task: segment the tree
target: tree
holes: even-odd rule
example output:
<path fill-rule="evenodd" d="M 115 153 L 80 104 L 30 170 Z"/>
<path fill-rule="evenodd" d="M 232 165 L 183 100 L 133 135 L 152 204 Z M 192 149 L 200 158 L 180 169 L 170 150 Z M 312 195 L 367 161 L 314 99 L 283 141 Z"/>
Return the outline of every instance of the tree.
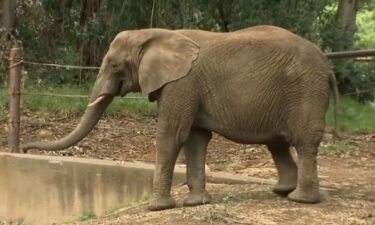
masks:
<path fill-rule="evenodd" d="M 102 53 L 99 46 L 97 42 L 94 38 L 87 36 L 82 36 L 85 37 L 81 40 L 80 49 L 80 65 L 95 65 L 100 63 L 102 57 Z M 100 0 L 83 0 L 82 3 L 79 23 L 81 28 L 81 32 L 85 34 L 89 34 L 89 27 L 93 21 L 97 21 L 97 18 L 100 10 L 101 2 Z M 80 70 L 79 81 L 80 86 L 82 81 L 82 76 L 84 72 L 83 70 Z"/>
<path fill-rule="evenodd" d="M 358 10 L 358 6 L 359 0 L 339 0 L 337 13 L 336 16 L 336 23 L 337 25 L 336 36 L 341 37 L 339 42 L 332 46 L 334 51 L 348 50 L 352 48 L 354 43 L 354 36 L 356 28 L 356 15 Z"/>
<path fill-rule="evenodd" d="M 3 28 L 5 28 L 6 32 L 11 33 L 12 33 L 14 29 L 16 10 L 16 1 L 14 0 L 3 0 L 2 15 L 2 20 Z"/>
<path fill-rule="evenodd" d="M 273 25 L 282 27 L 302 36 L 321 46 L 324 51 L 339 51 L 353 48 L 353 44 L 359 37 L 354 35 L 356 31 L 356 14 L 364 8 L 370 11 L 375 7 L 373 0 L 251 0 L 135 0 L 30 0 L 17 2 L 17 27 L 23 42 L 24 56 L 30 60 L 52 62 L 63 64 L 78 64 L 88 66 L 99 66 L 109 44 L 118 32 L 131 29 L 149 28 L 152 22 L 153 27 L 173 29 L 200 29 L 225 32 L 232 31 L 258 25 Z M 87 70 L 79 76 L 76 71 L 65 71 L 33 67 L 29 69 L 30 74 L 37 74 L 55 84 L 61 84 L 85 82 L 89 75 Z M 334 62 L 341 92 L 351 92 L 357 88 L 362 89 L 365 82 L 357 78 L 353 71 L 357 69 L 346 61 Z M 371 45 L 372 29 L 366 29 L 366 39 L 361 35 L 361 40 L 368 40 L 366 46 Z M 14 6 L 15 0 L 2 0 L 8 4 Z M 14 17 L 8 16 L 11 22 L 15 23 Z"/>
<path fill-rule="evenodd" d="M 218 0 L 215 2 L 216 6 L 215 8 L 216 19 L 221 28 L 221 31 L 225 32 L 229 32 L 231 30 L 229 26 L 232 23 L 231 18 L 232 20 L 233 4 L 233 0 L 223 1 Z"/>
<path fill-rule="evenodd" d="M 8 56 L 10 48 L 13 47 L 17 46 L 18 44 L 16 37 L 15 29 L 16 9 L 16 0 L 2 0 L 4 1 L 0 1 L 0 6 L 2 3 L 1 19 L 2 17 L 2 25 L 0 31 L 0 53 L 1 63 L 0 68 L 1 66 L 0 73 L 1 73 L 0 80 L 0 85 L 3 84 L 6 79 L 5 75 L 6 73 L 5 65 L 3 60 L 2 59 Z"/>
<path fill-rule="evenodd" d="M 356 15 L 358 8 L 358 0 L 339 0 L 337 11 L 335 17 L 335 22 L 336 26 L 334 30 L 335 34 L 334 42 L 332 42 L 330 47 L 332 51 L 340 51 L 349 50 L 352 48 L 354 41 L 354 35 L 356 28 Z M 341 92 L 349 92 L 356 91 L 358 85 L 355 85 L 356 81 L 357 81 L 353 62 L 349 62 L 346 60 L 338 60 L 334 62 L 336 76 L 338 80 L 339 88 Z"/>

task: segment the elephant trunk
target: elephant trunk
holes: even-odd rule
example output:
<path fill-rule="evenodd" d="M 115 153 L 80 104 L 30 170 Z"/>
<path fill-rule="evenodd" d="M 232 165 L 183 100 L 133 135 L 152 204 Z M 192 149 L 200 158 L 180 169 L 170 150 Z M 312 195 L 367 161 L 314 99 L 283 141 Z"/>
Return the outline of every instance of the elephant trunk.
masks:
<path fill-rule="evenodd" d="M 79 123 L 72 132 L 71 132 L 66 136 L 58 140 L 49 142 L 34 142 L 23 144 L 20 147 L 23 152 L 27 152 L 27 150 L 31 149 L 35 149 L 52 151 L 56 151 L 64 149 L 69 147 L 77 143 L 85 137 L 94 127 L 97 123 L 107 107 L 111 102 L 114 96 L 105 96 L 99 97 L 100 99 L 99 101 L 91 102 L 85 112 Z"/>

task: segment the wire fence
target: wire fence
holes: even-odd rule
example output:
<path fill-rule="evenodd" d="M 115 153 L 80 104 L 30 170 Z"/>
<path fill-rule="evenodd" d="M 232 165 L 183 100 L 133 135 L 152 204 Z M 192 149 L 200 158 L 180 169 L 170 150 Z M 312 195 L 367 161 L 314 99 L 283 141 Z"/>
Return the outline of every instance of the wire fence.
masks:
<path fill-rule="evenodd" d="M 84 70 L 99 70 L 101 67 L 87 66 L 68 65 L 64 64 L 50 63 L 37 62 L 25 60 L 22 58 L 4 58 L 10 61 L 14 61 L 14 63 L 7 68 L 11 69 L 13 67 L 20 65 L 31 65 L 43 67 L 51 67 L 60 69 L 64 69 L 71 70 L 69 69 Z M 358 62 L 374 62 L 375 58 L 371 57 L 375 55 L 375 49 L 371 49 L 369 50 L 348 51 L 342 52 L 336 52 L 326 53 L 327 58 L 334 59 L 350 58 L 354 58 Z M 45 92 L 39 93 L 25 92 L 21 92 L 21 95 L 36 96 L 52 97 L 75 98 L 80 98 L 85 99 L 89 98 L 89 95 L 76 95 L 68 94 L 46 93 Z M 345 96 L 356 95 L 370 92 L 375 91 L 375 87 L 370 89 L 360 90 L 348 93 L 341 94 L 341 96 Z M 122 98 L 129 99 L 147 99 L 146 97 L 136 96 L 125 96 Z"/>
<path fill-rule="evenodd" d="M 356 95 L 360 94 L 365 93 L 375 92 L 375 87 L 373 88 L 366 89 L 362 90 L 359 90 L 355 91 L 342 94 L 339 95 L 341 96 L 347 96 Z"/>
<path fill-rule="evenodd" d="M 85 66 L 69 65 L 53 63 L 46 63 L 29 61 L 25 60 L 22 58 L 2 58 L 14 62 L 10 65 L 9 65 L 8 69 L 21 65 L 31 65 L 43 67 L 51 67 L 61 69 L 66 69 L 68 70 L 72 69 L 79 70 L 99 70 L 100 68 L 101 67 Z M 22 95 L 34 96 L 53 97 L 74 98 L 79 98 L 86 99 L 90 97 L 89 95 L 80 95 L 64 94 L 52 93 L 40 92 L 36 93 L 30 92 L 25 92 L 23 91 L 19 93 Z M 146 97 L 138 96 L 125 96 L 122 98 L 129 99 L 143 99 L 141 100 L 147 99 Z"/>
<path fill-rule="evenodd" d="M 64 94 L 46 93 L 41 92 L 37 93 L 27 92 L 21 92 L 21 95 L 37 96 L 54 97 L 72 98 L 81 98 L 86 99 L 90 97 L 89 95 L 78 95 Z M 122 98 L 129 99 L 147 99 L 146 97 L 136 96 L 125 96 Z"/>
<path fill-rule="evenodd" d="M 50 63 L 44 63 L 28 61 L 20 60 L 19 62 L 24 64 L 35 65 L 47 67 L 51 67 L 67 69 L 71 69 L 88 70 L 99 70 L 100 68 L 100 67 L 82 66 L 70 65 L 66 65 Z"/>
<path fill-rule="evenodd" d="M 148 132 L 152 132 L 156 131 L 156 128 L 151 129 L 147 128 L 138 128 L 135 130 L 136 129 L 124 128 L 108 126 L 95 126 L 95 129 L 104 129 L 117 131 L 121 131 L 127 133 L 133 133 L 142 132 L 142 133 L 147 131 Z M 31 126 L 38 126 L 38 128 L 41 126 L 55 126 L 69 128 L 74 128 L 77 126 L 67 123 L 49 122 L 31 122 L 27 120 L 22 120 L 20 121 L 24 124 L 27 124 Z"/>
<path fill-rule="evenodd" d="M 88 70 L 97 71 L 101 67 L 68 65 L 62 64 L 37 62 L 25 60 L 22 56 L 18 48 L 18 53 L 11 53 L 9 58 L 2 58 L 9 61 L 10 80 L 9 89 L 9 94 L 10 104 L 9 108 L 10 120 L 9 118 L 10 133 L 9 137 L 10 149 L 13 152 L 19 152 L 19 137 L 20 111 L 19 113 L 20 95 L 33 96 L 54 97 L 88 99 L 90 95 L 70 94 L 66 94 L 42 92 L 33 92 L 21 91 L 21 75 L 21 71 L 24 65 L 28 65 L 70 70 Z M 375 56 L 375 49 L 370 50 L 366 50 L 346 52 L 339 52 L 327 53 L 326 56 L 331 59 L 354 58 L 359 62 L 374 62 L 374 58 L 369 56 Z M 34 122 L 23 120 L 22 122 L 31 125 L 29 126 L 57 125 L 61 127 L 65 127 L 74 128 L 75 126 L 66 123 Z M 375 91 L 375 87 L 370 89 L 359 90 L 343 94 L 340 96 L 360 95 L 358 94 L 373 92 Z M 130 132 L 134 132 L 134 130 L 125 128 L 116 128 L 105 126 L 98 126 L 97 129 L 109 129 Z M 125 96 L 124 99 L 147 99 L 146 97 L 136 96 Z M 12 107 L 19 107 L 15 111 Z M 17 102 L 12 106 L 11 102 Z"/>

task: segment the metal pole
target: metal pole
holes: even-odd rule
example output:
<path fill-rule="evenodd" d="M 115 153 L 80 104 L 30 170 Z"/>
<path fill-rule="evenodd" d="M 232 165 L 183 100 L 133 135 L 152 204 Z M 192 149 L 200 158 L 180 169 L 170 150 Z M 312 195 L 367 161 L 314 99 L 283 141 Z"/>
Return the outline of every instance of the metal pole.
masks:
<path fill-rule="evenodd" d="M 21 48 L 12 48 L 10 51 L 9 79 L 9 135 L 8 139 L 9 145 L 9 151 L 13 153 L 19 152 L 19 146 L 20 140 L 19 142 L 20 132 L 20 89 L 21 83 L 22 59 Z"/>
<path fill-rule="evenodd" d="M 360 57 L 375 56 L 375 49 L 371 49 L 367 50 L 362 50 L 352 51 L 338 52 L 326 53 L 327 58 L 333 59 L 344 58 L 353 58 Z"/>

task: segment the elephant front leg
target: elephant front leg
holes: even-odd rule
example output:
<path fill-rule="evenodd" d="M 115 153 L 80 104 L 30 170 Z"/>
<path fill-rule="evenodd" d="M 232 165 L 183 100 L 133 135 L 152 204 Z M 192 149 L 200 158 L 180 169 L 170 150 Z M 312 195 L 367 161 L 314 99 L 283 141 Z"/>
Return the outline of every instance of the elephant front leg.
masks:
<path fill-rule="evenodd" d="M 163 89 L 160 99 L 158 101 L 158 120 L 156 138 L 156 162 L 154 174 L 153 190 L 154 198 L 150 203 L 149 210 L 160 210 L 173 208 L 177 205 L 170 195 L 174 168 L 178 154 L 183 146 L 187 141 L 190 135 L 194 118 L 198 108 L 199 102 L 195 92 L 191 91 L 193 89 L 186 86 L 189 80 L 182 79 L 182 84 L 180 80 L 172 85 L 166 85 Z"/>
<path fill-rule="evenodd" d="M 207 146 L 212 136 L 211 132 L 203 130 L 193 129 L 186 143 L 183 147 L 186 156 L 187 170 L 187 182 L 190 192 L 188 196 L 183 203 L 184 206 L 192 206 L 206 204 L 210 202 L 211 198 L 207 192 L 205 188 L 205 170 L 206 152 Z"/>
<path fill-rule="evenodd" d="M 150 203 L 148 209 L 152 211 L 163 210 L 173 208 L 176 206 L 176 202 L 170 195 L 171 188 L 174 169 L 175 164 L 180 148 L 179 144 L 175 142 L 177 141 L 173 135 L 165 137 L 165 136 L 157 138 L 156 162 L 155 167 L 154 175 L 153 188 L 154 199 Z"/>

